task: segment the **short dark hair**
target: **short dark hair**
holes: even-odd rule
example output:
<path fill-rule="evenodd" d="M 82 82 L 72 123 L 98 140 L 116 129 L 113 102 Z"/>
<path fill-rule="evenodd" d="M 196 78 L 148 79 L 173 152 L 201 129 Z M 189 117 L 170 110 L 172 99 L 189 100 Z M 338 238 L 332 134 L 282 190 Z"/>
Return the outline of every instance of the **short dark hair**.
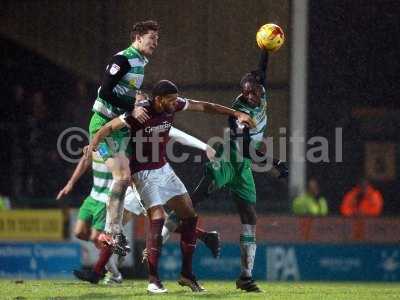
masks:
<path fill-rule="evenodd" d="M 156 31 L 160 30 L 159 29 L 159 25 L 156 21 L 152 20 L 145 20 L 147 21 L 143 21 L 135 23 L 132 28 L 130 35 L 132 43 L 133 41 L 134 43 L 136 35 L 140 35 L 141 36 L 147 33 L 151 30 Z"/>
<path fill-rule="evenodd" d="M 247 73 L 241 78 L 240 85 L 242 89 L 247 82 L 248 82 L 253 85 L 258 85 L 258 82 L 256 76 L 253 76 L 255 75 L 251 73 Z"/>
<path fill-rule="evenodd" d="M 262 76 L 259 71 L 252 71 L 249 73 L 244 74 L 241 80 L 240 81 L 240 86 L 242 89 L 246 82 L 248 82 L 253 85 L 263 84 L 261 83 L 263 79 Z"/>
<path fill-rule="evenodd" d="M 153 100 L 156 96 L 164 96 L 170 94 L 174 94 L 178 93 L 178 87 L 172 82 L 168 80 L 161 80 L 155 84 L 152 90 L 152 96 Z"/>

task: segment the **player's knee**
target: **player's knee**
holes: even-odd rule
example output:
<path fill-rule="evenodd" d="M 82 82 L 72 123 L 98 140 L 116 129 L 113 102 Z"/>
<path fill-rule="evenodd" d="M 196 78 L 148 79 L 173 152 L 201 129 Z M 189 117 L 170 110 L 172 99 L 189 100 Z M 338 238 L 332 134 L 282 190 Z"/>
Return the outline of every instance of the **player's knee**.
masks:
<path fill-rule="evenodd" d="M 111 189 L 114 193 L 118 192 L 117 193 L 126 191 L 130 183 L 130 181 L 129 179 L 125 179 L 121 178 L 123 179 L 114 179 L 112 182 Z"/>
<path fill-rule="evenodd" d="M 247 222 L 245 222 L 245 224 L 256 225 L 256 223 L 257 219 L 255 214 L 251 213 L 249 213 L 247 217 Z"/>
<path fill-rule="evenodd" d="M 128 180 L 129 181 L 131 177 L 131 175 L 130 168 L 122 165 L 118 165 L 120 166 L 114 166 L 113 170 L 112 171 L 113 179 L 116 180 L 124 181 Z"/>
<path fill-rule="evenodd" d="M 97 249 L 101 249 L 104 245 L 98 238 L 98 237 L 94 239 L 91 239 L 91 240 Z"/>
<path fill-rule="evenodd" d="M 88 241 L 89 239 L 89 234 L 86 232 L 81 230 L 77 230 L 75 231 L 74 232 L 74 236 L 78 239 Z"/>
<path fill-rule="evenodd" d="M 124 170 L 119 173 L 114 179 L 125 182 L 128 182 L 127 186 L 128 184 L 129 186 L 131 175 L 129 168 L 128 170 Z"/>
<path fill-rule="evenodd" d="M 247 204 L 243 204 L 239 212 L 241 217 L 242 224 L 245 224 L 256 225 L 257 215 L 256 217 L 256 212 L 254 206 L 254 205 Z"/>
<path fill-rule="evenodd" d="M 107 159 L 106 164 L 112 174 L 114 179 L 128 178 L 129 179 L 131 174 L 130 169 L 129 163 L 129 159 L 127 157 L 123 156 L 118 156 L 111 158 Z"/>
<path fill-rule="evenodd" d="M 250 213 L 248 217 L 248 220 L 247 224 L 254 225 L 256 225 L 257 218 L 255 214 L 254 213 Z"/>
<path fill-rule="evenodd" d="M 189 207 L 187 210 L 186 217 L 189 218 L 193 218 L 197 217 L 197 215 L 194 209 L 192 208 L 194 207 Z"/>
<path fill-rule="evenodd" d="M 148 209 L 148 215 L 151 221 L 152 220 L 161 219 L 165 219 L 165 212 L 163 208 L 164 207 L 157 205 L 159 206 L 155 206 Z"/>
<path fill-rule="evenodd" d="M 183 201 L 182 206 L 182 218 L 193 218 L 197 216 L 196 212 L 193 206 L 192 201 L 190 197 L 188 197 Z"/>
<path fill-rule="evenodd" d="M 192 208 L 194 207 L 185 207 L 185 208 L 181 210 L 180 215 L 177 215 L 182 219 L 194 218 L 198 216 L 197 215 L 194 209 Z"/>
<path fill-rule="evenodd" d="M 90 236 L 90 240 L 93 241 L 97 240 L 99 236 L 101 233 L 102 232 L 96 229 L 93 229 L 91 234 Z"/>

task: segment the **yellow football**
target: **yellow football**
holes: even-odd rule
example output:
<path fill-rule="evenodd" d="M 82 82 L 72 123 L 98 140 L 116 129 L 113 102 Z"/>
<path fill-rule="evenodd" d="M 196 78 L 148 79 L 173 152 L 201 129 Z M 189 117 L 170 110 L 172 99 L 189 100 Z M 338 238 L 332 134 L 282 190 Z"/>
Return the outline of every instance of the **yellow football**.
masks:
<path fill-rule="evenodd" d="M 256 40 L 259 47 L 265 49 L 269 51 L 276 51 L 283 45 L 285 38 L 284 33 L 281 27 L 275 24 L 270 23 L 262 26 L 261 26 L 256 35 Z"/>

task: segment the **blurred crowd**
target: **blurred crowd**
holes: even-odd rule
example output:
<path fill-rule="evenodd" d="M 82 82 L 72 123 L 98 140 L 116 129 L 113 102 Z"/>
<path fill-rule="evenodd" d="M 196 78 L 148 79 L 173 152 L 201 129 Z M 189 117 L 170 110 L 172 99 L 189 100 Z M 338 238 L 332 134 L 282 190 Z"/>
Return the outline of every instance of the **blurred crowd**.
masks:
<path fill-rule="evenodd" d="M 57 139 L 62 131 L 71 126 L 86 128 L 89 116 L 92 99 L 88 92 L 87 84 L 83 81 L 77 81 L 71 90 L 68 86 L 56 92 L 42 88 L 32 88 L 17 84 L 8 88 L 7 101 L 2 101 L 1 110 L 0 142 L 3 147 L 1 163 L 1 171 L 0 193 L 12 199 L 41 199 L 41 201 L 49 203 L 75 165 L 61 160 L 57 148 Z M 40 202 L 35 205 L 40 206 Z"/>
<path fill-rule="evenodd" d="M 360 178 L 358 183 L 348 191 L 344 195 L 340 205 L 340 215 L 347 217 L 363 216 L 366 217 L 377 217 L 381 215 L 383 210 L 384 199 L 380 191 L 372 185 L 370 181 L 365 178 Z M 311 177 L 308 181 L 306 191 L 294 199 L 292 205 L 292 213 L 299 216 L 326 216 L 329 212 L 328 203 L 325 197 L 321 193 L 319 182 L 315 177 Z"/>

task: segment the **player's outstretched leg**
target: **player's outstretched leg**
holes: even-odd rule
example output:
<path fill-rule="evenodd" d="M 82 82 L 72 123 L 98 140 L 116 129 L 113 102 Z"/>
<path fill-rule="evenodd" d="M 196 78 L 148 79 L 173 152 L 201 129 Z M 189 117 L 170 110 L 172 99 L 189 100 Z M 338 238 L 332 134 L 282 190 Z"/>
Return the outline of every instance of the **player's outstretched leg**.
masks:
<path fill-rule="evenodd" d="M 208 232 L 201 228 L 197 226 L 196 229 L 196 238 L 202 241 L 211 252 L 214 258 L 219 258 L 220 254 L 221 245 L 219 233 L 216 231 L 212 231 Z M 179 219 L 173 210 L 167 217 L 162 231 L 163 243 L 165 243 L 169 238 L 171 232 L 181 233 L 182 229 L 181 223 Z"/>
<path fill-rule="evenodd" d="M 199 203 L 205 200 L 210 197 L 212 193 L 216 191 L 216 187 L 214 183 L 214 180 L 212 176 L 206 172 L 205 172 L 196 186 L 191 195 L 191 196 L 194 208 Z"/>
<path fill-rule="evenodd" d="M 103 246 L 100 250 L 99 258 L 96 263 L 92 270 L 74 270 L 73 273 L 80 280 L 89 282 L 93 284 L 97 284 L 103 276 L 105 266 L 109 260 L 113 253 L 112 251 L 112 247 L 107 246 Z"/>
<path fill-rule="evenodd" d="M 241 264 L 241 273 L 239 278 L 236 282 L 236 288 L 249 292 L 261 292 L 261 290 L 254 281 L 252 277 L 252 273 L 256 251 L 256 214 L 254 204 L 251 204 L 242 199 L 236 199 L 237 208 L 241 219 L 242 227 L 240 238 Z"/>
<path fill-rule="evenodd" d="M 194 206 L 203 201 L 211 196 L 211 194 L 222 188 L 232 181 L 236 174 L 233 166 L 231 162 L 223 154 L 225 150 L 224 146 L 221 146 L 217 151 L 216 160 L 205 163 L 203 175 L 199 182 L 192 193 L 191 198 Z"/>
<path fill-rule="evenodd" d="M 109 259 L 112 254 L 112 250 L 109 246 L 105 246 L 99 242 L 99 238 L 102 234 L 99 228 L 104 228 L 104 224 L 105 211 L 103 205 L 103 210 L 100 211 L 104 213 L 102 216 L 101 214 L 93 215 L 92 226 L 93 226 L 91 230 L 90 239 L 100 251 L 98 260 L 95 265 L 93 269 L 89 270 L 81 269 L 83 270 L 74 270 L 73 273 L 78 279 L 92 283 L 96 285 L 103 276 L 104 272 L 104 268 Z"/>
<path fill-rule="evenodd" d="M 199 227 L 196 227 L 196 238 L 202 241 L 205 245 L 211 252 L 214 258 L 219 258 L 220 254 L 221 246 L 220 236 L 218 232 L 216 231 L 210 231 L 208 232 Z"/>

